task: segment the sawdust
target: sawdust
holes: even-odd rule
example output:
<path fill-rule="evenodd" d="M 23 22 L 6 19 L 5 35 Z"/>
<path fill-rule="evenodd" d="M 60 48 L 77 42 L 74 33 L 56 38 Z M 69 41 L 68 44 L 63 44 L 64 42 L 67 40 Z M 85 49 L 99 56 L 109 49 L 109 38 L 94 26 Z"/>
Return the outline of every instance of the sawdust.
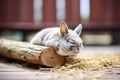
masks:
<path fill-rule="evenodd" d="M 60 78 L 72 80 L 74 79 L 76 80 L 83 79 L 87 79 L 96 80 L 98 78 L 105 78 L 105 73 L 106 71 L 110 71 L 111 69 L 115 67 L 120 68 L 120 53 L 118 52 L 114 53 L 116 52 L 106 53 L 108 52 L 98 52 L 94 54 L 93 54 L 86 52 L 82 52 L 76 56 L 74 56 L 70 57 L 64 66 L 57 67 L 53 69 L 52 68 L 52 72 L 57 73 L 57 75 L 54 75 L 54 78 L 53 80 L 56 79 L 55 77 Z M 61 80 L 63 79 L 59 79 Z"/>

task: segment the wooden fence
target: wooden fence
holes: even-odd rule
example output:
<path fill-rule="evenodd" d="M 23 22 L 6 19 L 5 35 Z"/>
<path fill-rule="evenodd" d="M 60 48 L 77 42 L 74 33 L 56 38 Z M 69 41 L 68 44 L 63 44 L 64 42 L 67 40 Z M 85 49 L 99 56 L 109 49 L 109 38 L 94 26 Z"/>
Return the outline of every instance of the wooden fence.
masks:
<path fill-rule="evenodd" d="M 41 0 L 42 2 L 42 8 L 41 12 L 42 16 L 42 20 L 39 22 L 35 23 L 34 16 L 34 0 L 0 0 L 0 30 L 6 29 L 17 30 L 21 30 L 25 31 L 32 30 L 38 30 L 47 27 L 55 26 L 58 25 L 58 21 L 56 15 L 57 15 L 56 4 L 57 0 Z M 84 24 L 84 22 L 82 22 L 82 19 L 80 13 L 80 0 L 63 0 L 65 3 L 65 18 L 62 20 L 66 21 L 71 28 L 75 28 L 73 27 L 79 24 L 79 23 L 83 23 L 84 27 L 83 30 L 91 31 L 102 30 L 109 30 L 113 32 L 113 34 L 120 31 L 120 0 L 90 0 L 90 13 L 89 17 L 88 22 L 87 24 Z M 61 5 L 62 7 L 62 4 Z"/>
<path fill-rule="evenodd" d="M 56 18 L 56 1 L 58 0 L 42 0 L 42 20 L 40 25 L 38 26 L 34 24 L 34 8 L 33 6 L 34 0 L 0 0 L 0 28 L 3 28 L 2 26 L 4 26 L 4 28 L 22 29 L 34 29 L 43 28 L 45 26 L 54 25 L 58 22 Z M 120 19 L 120 4 L 119 6 L 120 1 L 118 0 L 90 0 L 90 9 L 89 26 L 87 27 L 86 28 L 92 27 L 90 25 L 96 25 L 92 28 L 96 27 L 97 24 L 105 25 L 107 26 L 102 28 L 112 28 L 111 24 L 112 25 L 119 25 Z M 65 2 L 65 19 L 64 19 L 69 25 L 74 26 L 80 23 L 81 23 L 80 8 L 80 0 L 64 0 Z M 12 27 L 13 26 L 15 27 Z"/>

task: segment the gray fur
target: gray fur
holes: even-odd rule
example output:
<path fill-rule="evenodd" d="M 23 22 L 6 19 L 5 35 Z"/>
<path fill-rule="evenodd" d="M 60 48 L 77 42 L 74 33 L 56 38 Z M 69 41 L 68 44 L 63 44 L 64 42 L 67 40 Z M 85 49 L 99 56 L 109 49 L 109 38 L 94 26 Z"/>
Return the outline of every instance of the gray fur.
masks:
<path fill-rule="evenodd" d="M 75 54 L 80 52 L 80 50 L 83 46 L 82 43 L 83 43 L 81 38 L 79 36 L 81 32 L 82 26 L 83 25 L 79 25 L 74 29 L 76 30 L 73 30 L 66 28 L 68 32 L 67 34 L 64 34 L 64 36 L 61 36 L 60 28 L 59 27 L 51 28 L 44 29 L 37 33 L 31 41 L 30 43 L 33 44 L 41 45 L 55 48 L 58 54 L 64 56 L 75 55 Z"/>

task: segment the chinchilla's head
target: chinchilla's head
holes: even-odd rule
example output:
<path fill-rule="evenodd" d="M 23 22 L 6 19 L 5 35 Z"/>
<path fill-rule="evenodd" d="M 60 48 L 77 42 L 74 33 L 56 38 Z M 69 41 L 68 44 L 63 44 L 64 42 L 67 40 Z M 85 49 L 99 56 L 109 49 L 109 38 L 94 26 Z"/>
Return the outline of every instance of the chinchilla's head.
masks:
<path fill-rule="evenodd" d="M 59 47 L 58 54 L 65 56 L 74 55 L 80 52 L 80 51 L 83 47 L 83 44 L 81 43 L 83 43 L 81 38 L 80 37 L 81 32 L 82 28 L 82 25 L 80 24 L 73 30 L 69 29 L 67 25 L 63 20 L 60 24 L 60 33 L 61 39 L 60 37 L 59 44 L 60 42 Z"/>

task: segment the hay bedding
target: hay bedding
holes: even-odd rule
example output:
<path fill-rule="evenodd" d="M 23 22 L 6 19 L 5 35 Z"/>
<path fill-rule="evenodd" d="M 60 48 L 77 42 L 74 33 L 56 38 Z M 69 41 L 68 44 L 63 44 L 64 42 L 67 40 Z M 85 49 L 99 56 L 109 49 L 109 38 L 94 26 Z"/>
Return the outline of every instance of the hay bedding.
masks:
<path fill-rule="evenodd" d="M 120 53 L 118 52 L 97 52 L 94 54 L 92 54 L 88 52 L 82 51 L 84 52 L 82 52 L 75 57 L 76 56 L 69 57 L 69 58 L 65 65 L 60 67 L 55 67 L 57 68 L 52 69 L 52 72 L 56 73 L 55 74 L 52 79 L 53 79 L 53 80 L 57 78 L 58 79 L 63 80 L 67 79 L 68 80 L 91 80 L 102 79 L 104 78 L 105 80 L 109 80 L 111 79 L 106 79 L 106 72 L 111 72 L 113 68 L 120 68 Z"/>

